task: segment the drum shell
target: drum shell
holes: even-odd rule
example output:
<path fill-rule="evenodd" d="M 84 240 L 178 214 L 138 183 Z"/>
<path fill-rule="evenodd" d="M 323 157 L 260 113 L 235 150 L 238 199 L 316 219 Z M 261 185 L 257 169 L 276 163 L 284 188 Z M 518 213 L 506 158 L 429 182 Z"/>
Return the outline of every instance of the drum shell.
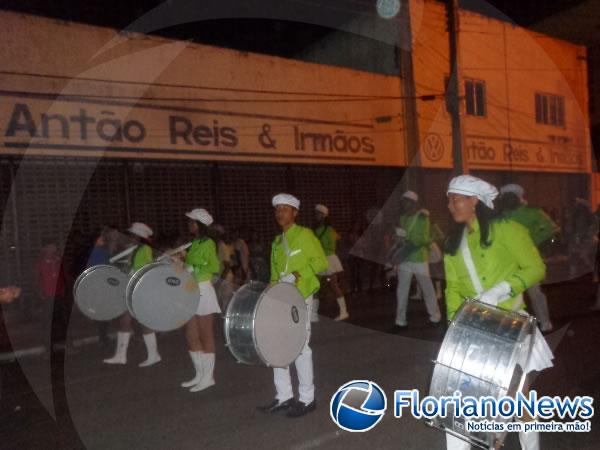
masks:
<path fill-rule="evenodd" d="M 162 261 L 149 264 L 141 268 L 133 274 L 126 290 L 127 296 L 126 303 L 132 314 L 141 324 L 155 331 L 169 331 L 179 328 L 189 321 L 197 311 L 200 298 L 198 284 L 189 272 L 177 268 L 171 263 Z"/>
<path fill-rule="evenodd" d="M 82 272 L 76 280 L 73 287 L 75 302 L 83 314 L 93 320 L 105 321 L 114 319 L 122 315 L 127 309 L 125 303 L 125 287 L 127 283 L 127 275 L 114 266 L 108 265 L 97 265 L 89 268 Z"/>
<path fill-rule="evenodd" d="M 507 396 L 515 396 L 522 388 L 524 381 L 523 371 L 517 364 L 526 336 L 535 332 L 535 319 L 513 312 L 506 311 L 474 301 L 467 301 L 461 308 L 450 326 L 440 349 L 434 370 L 429 393 L 432 397 L 452 396 L 455 391 L 460 391 L 462 395 L 475 397 L 490 396 L 496 398 Z M 504 438 L 504 434 L 490 433 L 467 433 L 464 418 L 456 418 L 451 407 L 446 417 L 435 417 L 430 424 L 438 428 L 449 430 L 465 437 L 473 444 L 489 448 L 493 447 Z M 498 421 L 502 419 L 489 417 L 486 419 Z"/>
<path fill-rule="evenodd" d="M 243 286 L 235 293 L 228 306 L 225 321 L 225 335 L 228 348 L 234 357 L 241 363 L 252 365 L 263 365 L 275 367 L 286 367 L 295 360 L 304 346 L 308 335 L 307 325 L 308 321 L 308 312 L 304 300 L 299 292 L 293 285 L 286 283 L 280 283 L 269 287 L 264 283 L 252 281 Z M 271 306 L 275 314 L 271 322 L 267 316 Z M 280 343 L 283 348 L 281 352 L 273 351 L 273 346 Z M 286 299 L 277 299 L 283 293 Z"/>

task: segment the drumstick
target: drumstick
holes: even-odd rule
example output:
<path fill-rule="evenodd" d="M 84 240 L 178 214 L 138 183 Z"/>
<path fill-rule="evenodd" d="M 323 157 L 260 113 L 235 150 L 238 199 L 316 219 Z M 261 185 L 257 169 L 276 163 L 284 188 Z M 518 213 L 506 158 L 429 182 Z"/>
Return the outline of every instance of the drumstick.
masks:
<path fill-rule="evenodd" d="M 111 264 L 120 260 L 124 258 L 134 252 L 137 247 L 137 245 L 135 245 L 130 247 L 118 254 L 110 258 L 109 261 Z"/>
<path fill-rule="evenodd" d="M 164 258 L 167 258 L 183 251 L 190 247 L 192 244 L 192 242 L 189 242 L 176 248 L 168 251 L 163 254 L 159 257 L 158 256 L 157 261 Z"/>

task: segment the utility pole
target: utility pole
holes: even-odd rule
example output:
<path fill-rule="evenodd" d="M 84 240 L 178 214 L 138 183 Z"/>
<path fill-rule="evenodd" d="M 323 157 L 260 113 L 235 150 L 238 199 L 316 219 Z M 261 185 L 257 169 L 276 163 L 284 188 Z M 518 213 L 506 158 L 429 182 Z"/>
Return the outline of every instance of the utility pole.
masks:
<path fill-rule="evenodd" d="M 460 77 L 459 58 L 459 16 L 458 14 L 459 4 L 458 0 L 447 0 L 447 14 L 450 56 L 449 60 L 450 64 L 450 75 L 448 86 L 447 98 L 449 111 L 451 115 L 452 131 L 452 143 L 454 170 L 458 174 L 466 174 L 468 170 L 463 151 L 464 146 L 461 116 L 461 108 L 460 85 L 461 81 Z"/>
<path fill-rule="evenodd" d="M 397 54 L 399 58 L 400 73 L 402 88 L 405 144 L 408 169 L 404 177 L 407 189 L 411 181 L 410 167 L 420 166 L 420 160 L 419 151 L 420 143 L 416 99 L 416 91 L 414 75 L 413 59 L 411 19 L 410 6 L 410 0 L 403 0 L 399 18 L 399 42 L 397 48 Z"/>

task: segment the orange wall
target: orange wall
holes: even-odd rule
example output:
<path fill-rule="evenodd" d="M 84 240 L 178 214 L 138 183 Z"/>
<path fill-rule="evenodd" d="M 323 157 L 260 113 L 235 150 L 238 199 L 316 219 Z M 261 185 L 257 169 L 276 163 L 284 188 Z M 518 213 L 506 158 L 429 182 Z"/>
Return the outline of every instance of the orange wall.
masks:
<path fill-rule="evenodd" d="M 460 11 L 460 46 L 459 57 L 462 78 L 485 80 L 487 117 L 467 116 L 463 102 L 462 109 L 465 155 L 468 166 L 475 169 L 545 171 L 550 172 L 591 172 L 591 165 L 585 48 L 574 45 L 466 11 Z M 438 2 L 413 0 L 414 9 L 421 12 L 422 19 L 414 36 L 414 60 L 418 94 L 444 92 L 444 77 L 449 75 L 448 48 L 444 5 Z M 443 98 L 432 102 L 417 102 L 421 118 L 421 159 L 427 167 L 452 167 L 452 151 L 450 117 L 446 111 Z M 536 91 L 564 96 L 566 107 L 566 126 L 562 127 L 536 124 L 534 96 Z"/>
<path fill-rule="evenodd" d="M 132 157 L 368 165 L 406 166 L 402 131 L 401 86 L 398 78 L 334 67 L 175 41 L 135 34 L 120 35 L 114 30 L 0 11 L 1 67 L 0 81 L 0 124 L 9 134 L 0 150 L 5 154 L 13 153 Z M 55 116 L 43 130 L 43 114 Z M 381 115 L 392 119 L 380 124 L 374 120 Z M 89 121 L 85 136 L 82 131 L 81 120 Z M 57 75 L 64 79 L 25 75 Z"/>

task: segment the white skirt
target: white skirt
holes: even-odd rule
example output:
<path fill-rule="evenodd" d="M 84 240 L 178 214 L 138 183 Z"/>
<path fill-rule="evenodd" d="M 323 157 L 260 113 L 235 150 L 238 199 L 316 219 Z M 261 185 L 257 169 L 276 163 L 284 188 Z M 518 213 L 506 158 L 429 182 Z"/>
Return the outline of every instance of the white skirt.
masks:
<path fill-rule="evenodd" d="M 534 337 L 534 344 L 528 361 L 527 362 L 528 351 L 532 335 L 527 336 L 527 337 L 523 343 L 523 350 L 519 358 L 519 363 L 526 374 L 533 371 L 541 371 L 547 368 L 553 367 L 553 362 L 554 356 L 544 337 L 537 326 Z"/>
<path fill-rule="evenodd" d="M 195 315 L 203 316 L 221 312 L 218 302 L 216 292 L 210 280 L 198 283 L 200 294 L 200 301 Z"/>
<path fill-rule="evenodd" d="M 321 275 L 331 275 L 335 273 L 339 273 L 344 271 L 343 267 L 339 258 L 336 254 L 331 255 L 327 256 L 328 264 L 328 269 L 320 274 Z"/>

